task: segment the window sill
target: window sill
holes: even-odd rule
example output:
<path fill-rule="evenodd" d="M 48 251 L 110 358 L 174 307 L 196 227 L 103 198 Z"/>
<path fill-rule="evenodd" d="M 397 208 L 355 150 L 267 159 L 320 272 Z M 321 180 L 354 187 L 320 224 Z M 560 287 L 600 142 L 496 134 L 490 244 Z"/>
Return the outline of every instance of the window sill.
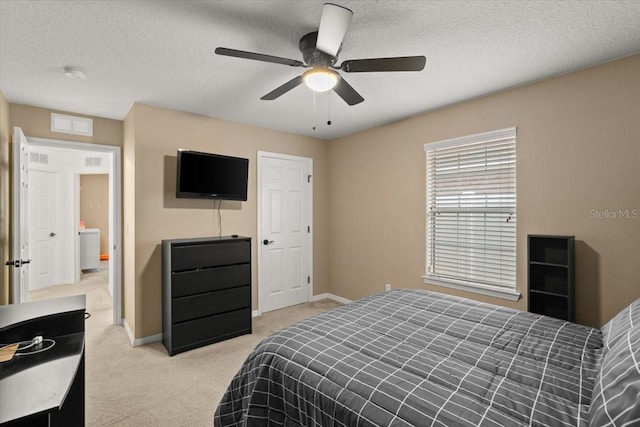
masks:
<path fill-rule="evenodd" d="M 522 294 L 514 289 L 507 289 L 495 286 L 478 284 L 471 284 L 463 282 L 444 280 L 445 279 L 431 277 L 427 275 L 422 277 L 424 283 L 439 286 L 490 296 L 505 299 L 512 301 L 518 301 Z"/>

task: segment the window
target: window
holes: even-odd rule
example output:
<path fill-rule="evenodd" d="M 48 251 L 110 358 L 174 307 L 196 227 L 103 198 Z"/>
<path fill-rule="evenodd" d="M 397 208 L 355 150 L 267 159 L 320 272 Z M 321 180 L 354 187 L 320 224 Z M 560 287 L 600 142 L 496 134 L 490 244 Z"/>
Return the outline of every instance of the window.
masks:
<path fill-rule="evenodd" d="M 426 229 L 426 274 L 423 278 L 425 282 L 515 300 L 520 296 L 516 289 L 516 128 L 509 128 L 496 131 L 425 144 L 426 158 Z"/>

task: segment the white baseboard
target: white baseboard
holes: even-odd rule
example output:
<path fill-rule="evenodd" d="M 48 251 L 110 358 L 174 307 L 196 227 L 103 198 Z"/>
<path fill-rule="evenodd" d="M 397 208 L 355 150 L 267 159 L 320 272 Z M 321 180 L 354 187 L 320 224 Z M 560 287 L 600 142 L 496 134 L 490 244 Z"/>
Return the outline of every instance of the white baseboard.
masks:
<path fill-rule="evenodd" d="M 162 333 L 158 333 L 160 334 L 157 334 L 140 338 L 134 340 L 133 345 L 133 347 L 135 347 L 149 344 L 162 341 Z"/>
<path fill-rule="evenodd" d="M 315 295 L 311 297 L 310 302 L 320 301 L 321 300 L 325 299 L 329 299 L 337 302 L 343 304 L 347 304 L 351 302 L 353 302 L 352 301 L 343 297 L 330 293 L 325 293 L 321 294 Z"/>
<path fill-rule="evenodd" d="M 123 326 L 131 344 L 133 347 L 133 344 L 135 340 L 133 335 L 126 320 L 126 319 L 123 318 L 122 323 Z"/>
<path fill-rule="evenodd" d="M 125 318 L 121 321 L 126 332 L 132 347 L 135 347 L 161 341 L 162 339 L 162 333 L 140 338 L 136 339 L 133 335 L 129 326 Z"/>
<path fill-rule="evenodd" d="M 260 314 L 262 314 L 260 310 L 253 310 L 252 313 L 252 318 L 257 317 L 262 315 Z"/>

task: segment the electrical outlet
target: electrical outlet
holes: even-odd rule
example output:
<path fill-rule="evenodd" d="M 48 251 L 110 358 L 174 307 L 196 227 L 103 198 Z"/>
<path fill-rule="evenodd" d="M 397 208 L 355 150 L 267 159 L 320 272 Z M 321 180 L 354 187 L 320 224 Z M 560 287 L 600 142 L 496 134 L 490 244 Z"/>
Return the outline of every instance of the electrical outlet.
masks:
<path fill-rule="evenodd" d="M 386 289 L 384 290 L 389 291 L 391 290 L 391 284 L 387 283 L 386 285 Z"/>

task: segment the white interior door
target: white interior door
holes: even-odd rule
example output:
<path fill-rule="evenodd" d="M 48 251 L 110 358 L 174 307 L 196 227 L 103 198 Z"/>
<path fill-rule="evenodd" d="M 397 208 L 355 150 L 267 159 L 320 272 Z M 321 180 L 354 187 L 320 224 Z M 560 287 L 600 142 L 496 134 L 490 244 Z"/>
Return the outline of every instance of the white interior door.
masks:
<path fill-rule="evenodd" d="M 12 255 L 12 286 L 13 290 L 12 303 L 19 303 L 28 301 L 30 252 L 28 236 L 28 141 L 20 128 L 15 127 L 13 138 L 13 177 L 12 196 L 13 214 L 12 229 L 13 236 Z"/>
<path fill-rule="evenodd" d="M 56 202 L 59 189 L 59 173 L 43 171 L 31 169 L 29 173 L 29 229 L 30 247 L 33 254 L 33 260 L 30 266 L 29 289 L 34 290 L 50 286 L 58 283 L 56 273 L 56 264 L 55 259 L 58 239 L 59 227 L 57 221 L 57 207 Z"/>
<path fill-rule="evenodd" d="M 311 257 L 312 253 L 311 236 L 312 204 L 311 159 L 270 153 L 258 152 L 260 221 L 259 253 L 259 281 L 260 311 L 265 312 L 309 301 L 309 293 L 311 281 Z"/>

